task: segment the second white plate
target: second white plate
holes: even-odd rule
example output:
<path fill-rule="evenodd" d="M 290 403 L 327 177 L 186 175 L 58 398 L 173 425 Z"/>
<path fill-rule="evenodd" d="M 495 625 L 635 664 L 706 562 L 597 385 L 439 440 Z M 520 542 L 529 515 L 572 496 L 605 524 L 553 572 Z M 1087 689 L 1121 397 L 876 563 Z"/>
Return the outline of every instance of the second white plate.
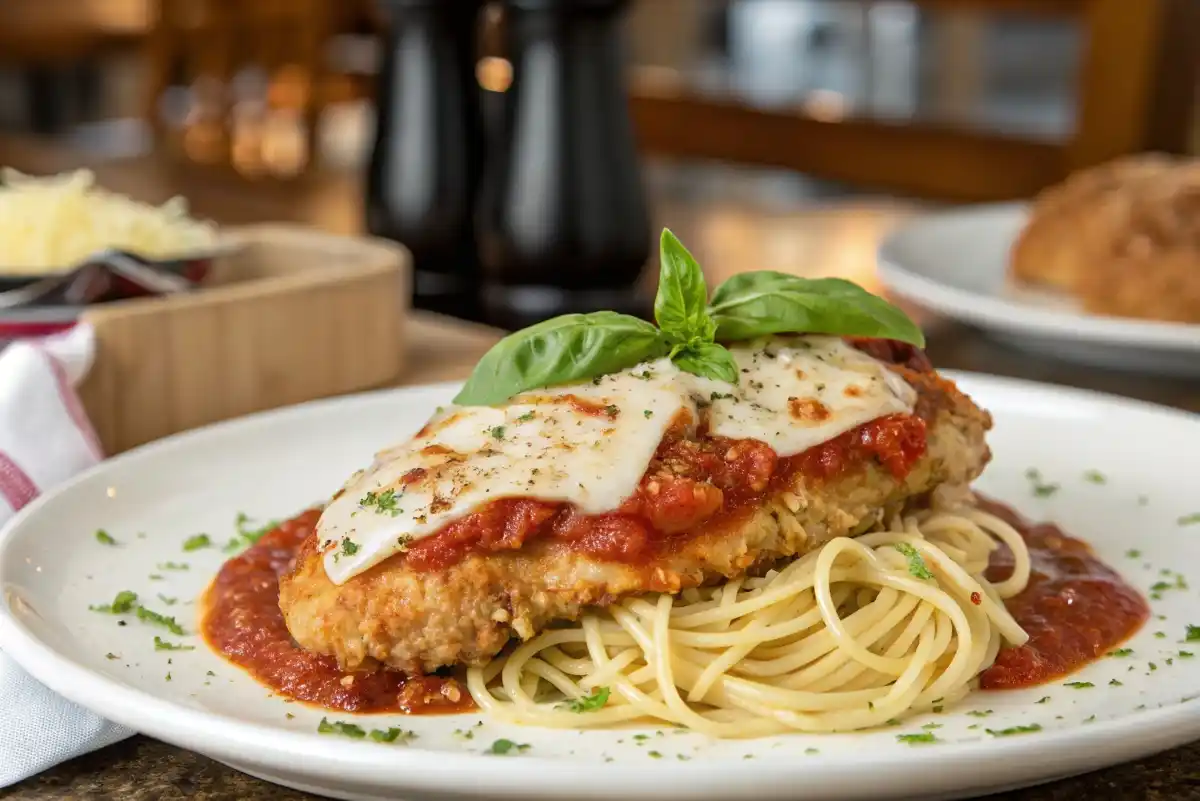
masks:
<path fill-rule="evenodd" d="M 1009 250 L 1028 218 L 1026 203 L 978 206 L 926 215 L 901 226 L 884 239 L 879 251 L 879 274 L 885 286 L 895 293 L 946 316 L 981 327 L 996 338 L 1025 349 L 1083 363 L 1113 368 L 1194 377 L 1200 376 L 1200 326 L 1100 316 L 1085 313 L 1070 298 L 1017 285 L 1009 276 Z"/>

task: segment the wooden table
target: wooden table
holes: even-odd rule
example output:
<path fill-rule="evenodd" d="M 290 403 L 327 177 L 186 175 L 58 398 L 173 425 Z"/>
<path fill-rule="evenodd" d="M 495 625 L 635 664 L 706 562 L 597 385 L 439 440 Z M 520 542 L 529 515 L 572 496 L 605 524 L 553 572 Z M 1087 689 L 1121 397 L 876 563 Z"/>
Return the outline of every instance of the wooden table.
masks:
<path fill-rule="evenodd" d="M 703 201 L 657 198 L 658 222 L 673 228 L 717 280 L 740 270 L 767 268 L 849 277 L 875 288 L 874 248 L 885 230 L 916 210 L 910 203 L 852 200 L 818 207 L 769 207 L 748 202 Z M 318 173 L 298 183 L 249 187 L 240 179 L 205 169 L 183 167 L 152 158 L 94 166 L 100 180 L 110 188 L 155 202 L 179 193 L 190 197 L 195 211 L 227 224 L 275 220 L 304 221 L 336 232 L 355 233 L 362 227 L 358 177 L 342 173 Z M 0 793 L 0 798 L 22 801 L 69 797 L 83 799 L 148 799 L 198 798 L 226 801 L 237 799 L 305 799 L 313 796 L 268 785 L 192 753 L 140 736 L 46 772 Z M 932 359 L 941 367 L 979 371 L 1107 391 L 1200 412 L 1200 382 L 1158 378 L 1085 368 L 1004 348 L 969 328 L 922 313 Z M 994 796 L 1009 801 L 1045 801 L 1080 797 L 1144 799 L 1193 798 L 1200 783 L 1200 743 L 1152 758 L 1044 786 Z M 417 312 L 410 321 L 411 367 L 400 383 L 416 384 L 464 377 L 481 354 L 499 337 L 499 331 Z M 50 172 L 81 166 L 88 160 L 81 154 L 0 137 L 0 163 L 31 171 Z"/>

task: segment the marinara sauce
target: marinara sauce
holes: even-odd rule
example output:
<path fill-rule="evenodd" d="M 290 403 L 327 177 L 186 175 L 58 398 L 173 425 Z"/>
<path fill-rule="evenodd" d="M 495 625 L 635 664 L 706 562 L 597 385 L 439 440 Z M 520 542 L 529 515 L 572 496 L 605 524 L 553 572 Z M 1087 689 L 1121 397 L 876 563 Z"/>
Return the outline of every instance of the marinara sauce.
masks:
<path fill-rule="evenodd" d="M 1003 504 L 980 498 L 980 507 L 1003 519 L 1020 532 L 1030 552 L 1032 571 L 1026 590 L 1006 601 L 1006 606 L 1030 637 L 1026 644 L 1001 650 L 992 666 L 980 674 L 981 689 L 1004 689 L 1034 686 L 1064 677 L 1107 654 L 1139 630 L 1151 613 L 1142 595 L 1096 557 L 1087 543 L 1069 536 L 1051 523 L 1032 524 Z M 993 581 L 1002 581 L 1013 573 L 1012 552 L 1003 547 L 994 552 L 986 577 Z"/>
<path fill-rule="evenodd" d="M 304 650 L 291 639 L 279 607 L 279 577 L 286 571 L 305 539 L 313 533 L 321 511 L 309 510 L 270 531 L 244 552 L 226 561 L 206 595 L 201 631 L 211 648 L 281 696 L 333 710 L 358 713 L 404 712 L 409 714 L 462 712 L 475 708 L 468 691 L 457 679 L 434 676 L 409 678 L 395 671 L 345 672 L 339 669 L 334 658 Z"/>

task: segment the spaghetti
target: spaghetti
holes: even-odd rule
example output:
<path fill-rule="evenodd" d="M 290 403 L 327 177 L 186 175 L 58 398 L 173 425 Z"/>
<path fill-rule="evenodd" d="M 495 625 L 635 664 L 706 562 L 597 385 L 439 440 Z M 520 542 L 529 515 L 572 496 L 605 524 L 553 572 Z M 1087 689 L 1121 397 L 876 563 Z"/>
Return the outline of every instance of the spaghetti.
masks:
<path fill-rule="evenodd" d="M 978 674 L 992 664 L 1003 643 L 1022 645 L 1028 636 L 1004 607 L 1004 600 L 1018 594 L 1030 579 L 1030 557 L 1020 533 L 1002 519 L 971 506 L 899 515 L 880 528 L 856 538 L 838 538 L 777 571 L 678 594 L 636 597 L 591 612 L 569 627 L 549 630 L 467 674 L 468 687 L 478 707 L 501 721 L 558 728 L 590 728 L 632 721 L 669 723 L 718 737 L 753 737 L 789 731 L 828 732 L 867 728 L 959 699 L 969 692 Z M 991 554 L 1001 543 L 1012 551 L 1015 569 L 1007 580 L 992 584 L 984 576 Z"/>

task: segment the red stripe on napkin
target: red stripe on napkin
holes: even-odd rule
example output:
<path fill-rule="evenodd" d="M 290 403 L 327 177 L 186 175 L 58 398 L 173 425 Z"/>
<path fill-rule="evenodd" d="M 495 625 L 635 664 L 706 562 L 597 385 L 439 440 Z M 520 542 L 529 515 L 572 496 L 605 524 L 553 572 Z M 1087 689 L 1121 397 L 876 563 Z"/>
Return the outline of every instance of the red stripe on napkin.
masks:
<path fill-rule="evenodd" d="M 61 362 L 49 352 L 38 346 L 39 352 L 47 359 L 54 376 L 59 396 L 70 418 L 82 436 L 92 456 L 98 461 L 103 460 L 103 452 L 97 435 Z"/>
<path fill-rule="evenodd" d="M 0 450 L 0 493 L 14 511 L 18 511 L 34 499 L 39 493 L 38 488 L 27 474 L 4 452 Z"/>

